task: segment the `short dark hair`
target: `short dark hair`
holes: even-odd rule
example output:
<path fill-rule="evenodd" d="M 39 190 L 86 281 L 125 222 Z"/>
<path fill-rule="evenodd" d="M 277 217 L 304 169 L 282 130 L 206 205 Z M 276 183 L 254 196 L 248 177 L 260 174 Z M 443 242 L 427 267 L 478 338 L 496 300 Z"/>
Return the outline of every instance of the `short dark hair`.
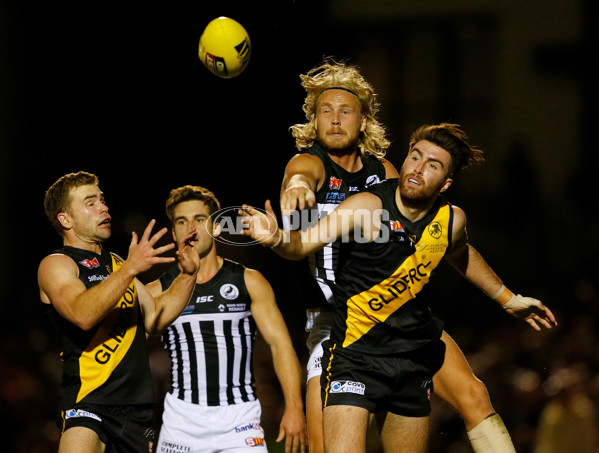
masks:
<path fill-rule="evenodd" d="M 61 224 L 58 220 L 58 214 L 62 212 L 66 212 L 70 204 L 69 196 L 72 190 L 85 185 L 99 185 L 99 180 L 96 175 L 83 171 L 67 174 L 61 177 L 49 187 L 45 194 L 44 203 L 44 209 L 47 217 L 52 225 L 61 236 L 64 236 L 64 230 Z"/>
<path fill-rule="evenodd" d="M 220 210 L 220 203 L 213 193 L 207 189 L 199 186 L 187 185 L 171 190 L 169 197 L 166 202 L 166 213 L 172 225 L 174 221 L 174 211 L 177 205 L 185 201 L 196 200 L 202 201 L 209 209 L 210 215 L 211 215 Z"/>
<path fill-rule="evenodd" d="M 455 175 L 464 170 L 476 165 L 481 164 L 485 160 L 482 150 L 468 143 L 469 138 L 460 125 L 451 123 L 442 123 L 434 125 L 424 125 L 415 130 L 412 134 L 410 140 L 409 147 L 410 151 L 416 143 L 422 140 L 428 141 L 449 152 L 452 158 L 451 162 L 450 175 Z"/>

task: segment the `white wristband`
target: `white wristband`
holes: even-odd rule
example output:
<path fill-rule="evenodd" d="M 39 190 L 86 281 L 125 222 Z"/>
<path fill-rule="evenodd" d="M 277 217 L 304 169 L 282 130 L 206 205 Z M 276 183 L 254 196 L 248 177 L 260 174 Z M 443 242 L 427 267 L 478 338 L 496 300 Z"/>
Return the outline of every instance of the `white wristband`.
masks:
<path fill-rule="evenodd" d="M 519 294 L 514 294 L 509 301 L 502 305 L 503 309 L 524 308 L 529 308 L 533 306 L 537 307 L 540 305 L 540 301 L 536 299 L 529 297 L 525 297 Z"/>

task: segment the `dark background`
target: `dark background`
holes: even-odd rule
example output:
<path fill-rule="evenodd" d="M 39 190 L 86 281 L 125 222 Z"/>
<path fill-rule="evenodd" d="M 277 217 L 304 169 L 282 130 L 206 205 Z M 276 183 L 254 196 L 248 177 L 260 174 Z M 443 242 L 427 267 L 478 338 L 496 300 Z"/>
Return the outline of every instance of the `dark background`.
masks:
<path fill-rule="evenodd" d="M 596 139 L 598 8 L 593 0 L 565 1 L 439 1 L 224 1 L 215 2 L 109 3 L 3 1 L 0 5 L 0 188 L 2 249 L 1 284 L 0 405 L 6 452 L 55 452 L 57 435 L 53 420 L 60 370 L 55 339 L 38 302 L 36 271 L 39 261 L 61 242 L 43 214 L 43 193 L 60 175 L 84 169 L 98 175 L 113 218 L 113 235 L 106 248 L 126 256 L 131 230 L 140 232 L 152 217 L 167 226 L 163 205 L 171 188 L 192 183 L 210 188 L 225 207 L 247 203 L 262 206 L 265 199 L 277 199 L 284 166 L 296 150 L 288 126 L 304 121 L 299 76 L 330 55 L 359 66 L 377 91 L 381 105 L 379 117 L 387 127 L 392 144 L 387 157 L 399 168 L 410 132 L 420 124 L 444 121 L 461 122 L 473 142 L 486 151 L 487 163 L 457 180 L 447 197 L 468 212 L 470 239 L 514 291 L 541 299 L 558 315 L 559 328 L 540 334 L 508 316 L 444 267 L 439 274 L 437 312 L 467 355 L 477 375 L 487 384 L 494 404 L 510 430 L 519 452 L 532 452 L 543 408 L 563 395 L 568 386 L 557 371 L 571 367 L 581 370 L 583 392 L 593 408 L 599 398 L 599 355 L 597 349 L 597 278 Z M 272 284 L 303 364 L 306 359 L 302 289 L 296 277 L 296 266 L 259 247 L 221 247 L 221 253 L 262 271 Z M 196 47 L 205 24 L 222 14 L 243 23 L 252 41 L 252 56 L 246 71 L 235 79 L 220 79 L 201 66 Z M 273 452 L 282 399 L 263 344 L 258 343 L 255 363 L 268 443 Z M 444 402 L 433 401 L 431 452 L 470 452 L 461 420 Z M 169 367 L 157 341 L 151 341 L 158 393 L 163 392 Z M 153 279 L 163 269 L 156 269 L 142 278 Z M 571 439 L 595 435 L 589 429 Z"/>

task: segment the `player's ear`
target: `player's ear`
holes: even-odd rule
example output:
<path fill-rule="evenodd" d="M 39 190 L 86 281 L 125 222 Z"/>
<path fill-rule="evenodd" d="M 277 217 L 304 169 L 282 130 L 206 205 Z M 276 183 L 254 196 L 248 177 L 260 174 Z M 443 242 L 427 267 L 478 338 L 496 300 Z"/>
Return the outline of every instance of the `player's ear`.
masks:
<path fill-rule="evenodd" d="M 221 227 L 220 223 L 217 222 L 213 224 L 212 233 L 213 234 L 211 234 L 213 238 L 217 238 L 220 234 L 222 230 Z"/>
<path fill-rule="evenodd" d="M 360 132 L 364 132 L 366 128 L 367 125 L 367 121 L 368 119 L 364 114 L 361 119 L 361 121 Z"/>
<path fill-rule="evenodd" d="M 70 216 L 65 212 L 61 212 L 57 215 L 57 219 L 64 229 L 71 229 L 72 225 L 72 220 Z"/>
<path fill-rule="evenodd" d="M 453 179 L 451 178 L 447 178 L 445 182 L 440 191 L 440 193 L 441 193 L 447 190 L 451 185 L 453 181 Z"/>

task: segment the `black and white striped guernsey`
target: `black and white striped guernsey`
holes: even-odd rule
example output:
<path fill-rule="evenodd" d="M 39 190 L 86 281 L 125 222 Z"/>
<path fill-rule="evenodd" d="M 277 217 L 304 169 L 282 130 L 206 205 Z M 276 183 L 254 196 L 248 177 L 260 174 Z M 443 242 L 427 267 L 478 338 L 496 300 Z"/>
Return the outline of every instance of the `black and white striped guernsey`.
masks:
<path fill-rule="evenodd" d="M 166 349 L 169 350 L 172 363 L 170 393 L 182 400 L 190 403 L 207 406 L 223 406 L 256 400 L 252 361 L 252 353 L 256 330 L 256 326 L 250 311 L 251 301 L 244 279 L 244 265 L 225 259 L 221 268 L 211 280 L 202 284 L 196 284 L 192 298 L 182 314 L 163 334 L 162 339 Z M 169 287 L 180 271 L 176 265 L 160 277 L 163 290 Z"/>
<path fill-rule="evenodd" d="M 365 155 L 359 154 L 362 162 L 362 168 L 355 172 L 349 172 L 333 161 L 327 153 L 319 144 L 315 143 L 312 147 L 303 152 L 319 157 L 323 164 L 325 172 L 325 181 L 315 195 L 319 219 L 328 215 L 343 201 L 348 197 L 384 180 L 386 176 L 386 170 L 382 162 L 376 156 L 369 154 Z M 335 242 L 326 246 L 309 257 L 310 271 L 317 283 L 324 298 L 319 298 L 306 302 L 313 303 L 306 308 L 328 308 L 326 304 L 331 304 L 333 297 L 333 288 L 336 282 L 339 259 L 339 242 Z"/>

